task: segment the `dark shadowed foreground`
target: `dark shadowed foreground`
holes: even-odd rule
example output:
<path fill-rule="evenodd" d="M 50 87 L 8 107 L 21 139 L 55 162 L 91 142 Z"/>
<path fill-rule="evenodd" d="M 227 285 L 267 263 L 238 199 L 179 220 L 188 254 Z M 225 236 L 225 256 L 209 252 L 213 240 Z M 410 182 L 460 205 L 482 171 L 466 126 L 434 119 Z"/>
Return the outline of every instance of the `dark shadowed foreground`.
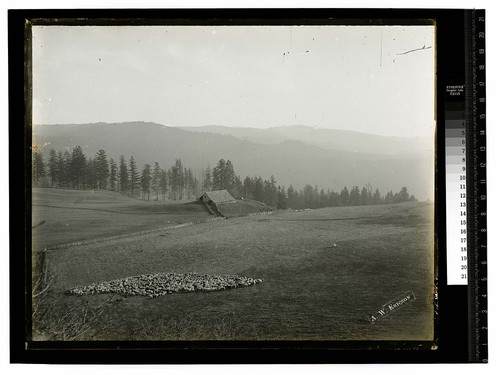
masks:
<path fill-rule="evenodd" d="M 51 283 L 48 291 L 35 298 L 34 339 L 41 340 L 212 340 L 285 340 L 306 339 L 331 340 L 430 340 L 433 336 L 433 205 L 428 203 L 406 203 L 396 205 L 332 208 L 294 212 L 285 212 L 215 221 L 91 244 L 51 250 L 44 252 Z M 264 281 L 250 287 L 209 292 L 173 293 L 156 298 L 110 294 L 75 296 L 67 292 L 74 287 L 146 274 L 192 272 L 211 275 L 239 275 Z M 370 323 L 370 318 L 384 306 L 409 290 L 414 296 L 396 309 Z"/>

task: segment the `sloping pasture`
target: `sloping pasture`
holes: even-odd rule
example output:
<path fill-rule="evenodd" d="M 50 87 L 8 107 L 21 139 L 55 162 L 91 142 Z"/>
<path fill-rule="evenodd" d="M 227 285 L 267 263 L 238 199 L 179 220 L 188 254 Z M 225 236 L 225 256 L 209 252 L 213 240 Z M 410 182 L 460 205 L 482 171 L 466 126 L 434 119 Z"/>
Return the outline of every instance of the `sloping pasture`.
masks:
<path fill-rule="evenodd" d="M 430 340 L 433 335 L 433 206 L 424 202 L 394 205 L 334 208 L 234 218 L 153 233 L 143 236 L 54 250 L 47 253 L 54 282 L 47 296 L 51 301 L 53 318 L 75 305 L 99 308 L 100 314 L 77 339 L 118 340 L 196 340 L 200 339 L 273 340 L 316 339 L 321 340 Z M 138 275 L 164 272 L 181 273 L 195 272 L 212 275 L 235 275 L 263 279 L 262 283 L 250 287 L 214 292 L 175 293 L 158 298 L 97 295 L 75 296 L 66 294 L 69 288 Z M 405 291 L 414 292 L 415 300 L 371 324 L 367 318 Z M 52 332 L 51 338 L 60 338 L 60 326 Z"/>
<path fill-rule="evenodd" d="M 32 199 L 32 229 L 33 250 L 38 251 L 47 247 L 73 242 L 89 240 L 159 228 L 182 223 L 207 220 L 211 216 L 201 204 L 184 202 L 177 202 L 147 201 L 130 198 L 121 194 L 108 191 L 87 191 L 63 189 L 45 189 L 39 188 L 33 190 Z"/>

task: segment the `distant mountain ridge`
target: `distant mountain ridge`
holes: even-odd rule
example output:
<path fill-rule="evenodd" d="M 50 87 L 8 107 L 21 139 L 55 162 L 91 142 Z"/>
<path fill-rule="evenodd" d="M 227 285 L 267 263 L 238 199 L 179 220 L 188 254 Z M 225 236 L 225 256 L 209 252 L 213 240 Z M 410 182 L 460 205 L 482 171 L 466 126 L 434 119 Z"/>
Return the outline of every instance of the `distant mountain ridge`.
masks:
<path fill-rule="evenodd" d="M 354 185 L 363 186 L 368 183 L 384 192 L 389 190 L 398 191 L 404 185 L 419 199 L 433 198 L 433 185 L 430 180 L 433 168 L 434 152 L 418 152 L 418 147 L 403 151 L 396 140 L 386 137 L 363 134 L 363 141 L 353 145 L 347 144 L 351 131 L 343 139 L 343 145 L 329 144 L 325 135 L 325 147 L 318 146 L 322 133 L 316 133 L 317 129 L 307 127 L 296 129 L 286 128 L 280 129 L 274 128 L 262 130 L 262 140 L 254 135 L 261 132 L 251 128 L 242 128 L 247 133 L 245 137 L 237 127 L 223 133 L 215 132 L 214 127 L 186 128 L 172 127 L 150 122 L 127 122 L 123 123 L 107 123 L 52 125 L 33 125 L 33 143 L 40 147 L 46 159 L 50 149 L 71 151 L 75 145 L 80 145 L 87 157 L 93 157 L 99 149 L 104 149 L 109 157 L 118 161 L 121 154 L 128 160 L 132 154 L 140 169 L 146 163 L 152 164 L 157 160 L 164 169 L 168 168 L 179 158 L 199 175 L 208 164 L 213 168 L 219 159 L 230 159 L 240 177 L 259 175 L 267 179 L 273 174 L 280 185 L 292 185 L 300 190 L 306 183 L 326 189 L 340 190 L 344 185 L 350 187 Z M 380 146 L 369 147 L 369 143 L 385 142 L 385 147 L 390 148 L 393 140 L 395 152 L 376 152 Z M 328 134 L 340 134 L 345 131 L 333 131 Z M 311 136 L 301 138 L 305 132 Z"/>
<path fill-rule="evenodd" d="M 247 127 L 231 127 L 215 125 L 208 125 L 197 127 L 182 127 L 182 129 L 194 132 L 204 132 L 218 134 L 231 135 L 240 139 L 263 144 L 273 144 L 280 143 L 287 140 L 299 140 L 305 143 L 319 147 L 332 150 L 346 151 L 392 155 L 402 154 L 419 156 L 426 152 L 432 151 L 433 144 L 431 139 L 426 137 L 402 137 L 386 136 L 357 132 L 356 131 L 320 128 L 317 128 L 301 125 L 273 127 L 262 129 Z"/>

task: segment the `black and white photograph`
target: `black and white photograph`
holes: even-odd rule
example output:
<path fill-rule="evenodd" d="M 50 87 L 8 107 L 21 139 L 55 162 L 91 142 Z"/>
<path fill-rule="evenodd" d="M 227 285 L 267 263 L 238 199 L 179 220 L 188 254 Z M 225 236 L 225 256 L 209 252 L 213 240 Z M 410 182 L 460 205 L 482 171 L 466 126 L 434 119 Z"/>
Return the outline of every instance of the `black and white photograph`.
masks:
<path fill-rule="evenodd" d="M 31 96 L 30 124 L 32 165 L 31 210 L 31 341 L 57 341 L 337 341 L 344 342 L 397 341 L 428 342 L 431 349 L 435 336 L 435 195 L 436 73 L 435 25 L 431 23 L 344 23 L 324 25 L 141 25 L 133 22 L 129 25 L 32 24 L 30 44 Z"/>

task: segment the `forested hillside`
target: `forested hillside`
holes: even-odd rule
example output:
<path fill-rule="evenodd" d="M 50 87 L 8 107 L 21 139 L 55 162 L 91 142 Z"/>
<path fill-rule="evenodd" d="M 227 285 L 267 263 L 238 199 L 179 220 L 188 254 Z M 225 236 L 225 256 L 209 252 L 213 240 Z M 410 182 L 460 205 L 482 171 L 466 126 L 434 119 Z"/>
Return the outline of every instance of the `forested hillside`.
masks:
<path fill-rule="evenodd" d="M 418 157 L 400 154 L 390 155 L 327 149 L 295 140 L 288 140 L 273 144 L 268 144 L 252 142 L 228 135 L 190 131 L 158 124 L 138 122 L 116 124 L 36 125 L 33 129 L 33 143 L 37 146 L 45 160 L 48 160 L 50 149 L 71 153 L 75 146 L 80 145 L 83 153 L 92 158 L 101 150 L 105 150 L 108 157 L 118 163 L 122 155 L 128 160 L 132 155 L 139 168 L 148 163 L 153 169 L 155 160 L 162 166 L 171 166 L 179 159 L 192 170 L 193 175 L 200 179 L 209 164 L 211 170 L 219 160 L 230 160 L 235 165 L 240 176 L 262 176 L 265 180 L 273 176 L 282 186 L 318 186 L 318 189 L 341 191 L 344 186 L 364 186 L 368 184 L 378 187 L 382 191 L 399 191 L 402 185 L 407 186 L 417 199 L 424 200 L 433 197 L 433 153 L 420 153 Z"/>

